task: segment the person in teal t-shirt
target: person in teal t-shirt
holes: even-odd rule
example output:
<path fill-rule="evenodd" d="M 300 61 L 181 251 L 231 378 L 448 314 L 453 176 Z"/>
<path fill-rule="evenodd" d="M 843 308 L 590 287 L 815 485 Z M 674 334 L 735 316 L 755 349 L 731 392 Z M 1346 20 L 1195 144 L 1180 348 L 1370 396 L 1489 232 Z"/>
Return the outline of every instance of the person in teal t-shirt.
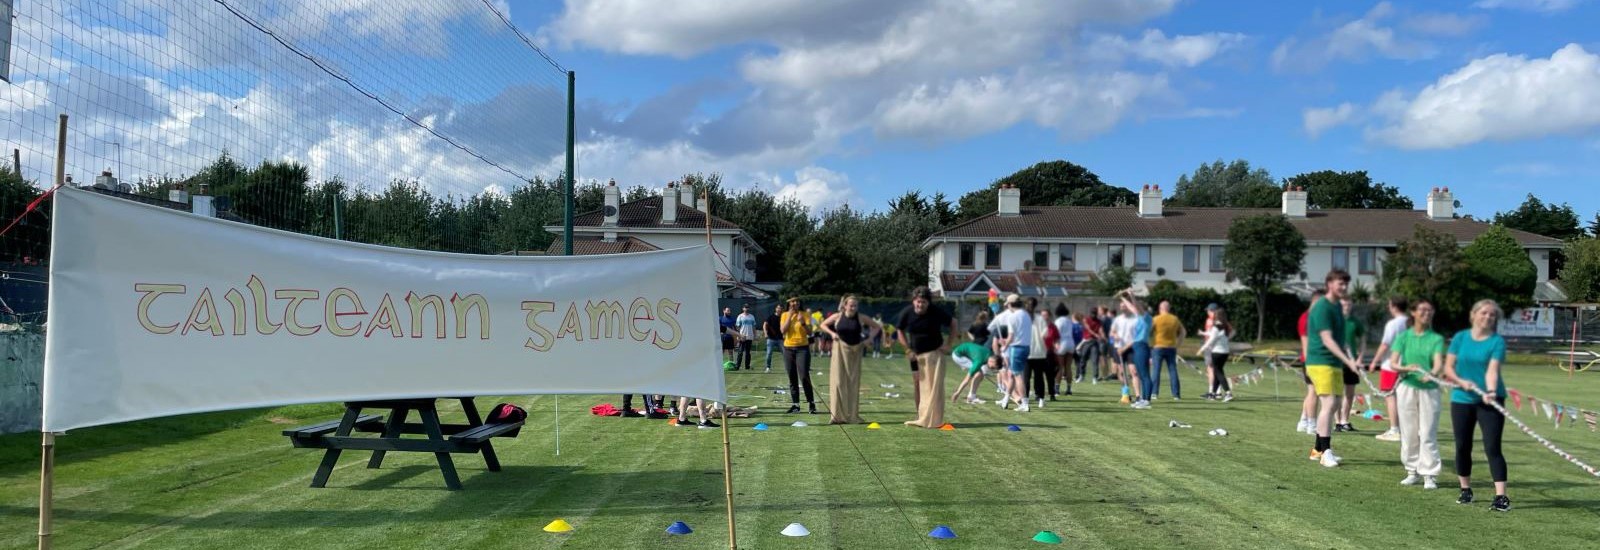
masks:
<path fill-rule="evenodd" d="M 989 346 L 972 341 L 968 341 L 956 346 L 951 352 L 954 362 L 967 369 L 967 374 L 963 381 L 952 395 L 951 401 L 956 402 L 964 388 L 967 392 L 967 403 L 972 404 L 981 404 L 984 402 L 976 397 L 976 392 L 984 376 L 985 370 L 993 372 L 996 366 L 991 363 L 991 359 L 997 359 L 993 354 Z"/>
<path fill-rule="evenodd" d="M 1451 415 L 1455 438 L 1455 460 L 1461 491 L 1457 503 L 1466 504 L 1474 501 L 1470 481 L 1472 466 L 1472 446 L 1475 427 L 1481 429 L 1496 494 L 1491 506 L 1492 511 L 1510 511 L 1510 502 L 1505 493 L 1507 475 L 1506 464 L 1501 448 L 1501 438 L 1506 418 L 1499 408 L 1483 402 L 1477 392 L 1495 396 L 1495 403 L 1503 403 L 1507 389 L 1500 375 L 1501 366 L 1505 359 L 1506 343 L 1495 331 L 1502 311 L 1494 300 L 1480 300 L 1471 310 L 1471 329 L 1459 332 L 1452 338 L 1444 369 L 1445 378 L 1463 389 L 1452 390 Z"/>
<path fill-rule="evenodd" d="M 1441 402 L 1439 384 L 1432 379 L 1440 374 L 1443 368 L 1445 348 L 1443 337 L 1431 329 L 1434 312 L 1433 305 L 1426 300 L 1418 300 L 1412 304 L 1410 312 L 1410 327 L 1395 337 L 1390 347 L 1392 351 L 1390 363 L 1401 378 L 1395 388 L 1397 425 L 1400 436 L 1402 463 L 1408 475 L 1400 483 L 1409 486 L 1422 481 L 1425 489 L 1437 489 L 1436 477 L 1442 469 L 1437 440 L 1437 431 Z"/>

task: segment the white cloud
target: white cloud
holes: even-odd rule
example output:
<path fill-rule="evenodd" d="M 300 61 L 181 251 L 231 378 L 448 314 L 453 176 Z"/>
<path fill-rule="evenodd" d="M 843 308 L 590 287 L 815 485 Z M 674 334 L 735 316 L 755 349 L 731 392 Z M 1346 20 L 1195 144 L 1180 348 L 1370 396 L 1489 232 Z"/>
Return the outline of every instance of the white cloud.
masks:
<path fill-rule="evenodd" d="M 1124 37 L 1116 35 L 1103 35 L 1095 37 L 1090 47 L 1101 55 L 1116 59 L 1129 56 L 1171 67 L 1193 67 L 1201 64 L 1222 52 L 1243 44 L 1246 38 L 1242 33 L 1209 33 L 1197 35 L 1177 35 L 1169 37 L 1159 29 L 1148 29 L 1137 40 L 1131 41 Z"/>
<path fill-rule="evenodd" d="M 1404 26 L 1409 29 L 1424 34 L 1439 36 L 1461 36 L 1469 34 L 1486 25 L 1488 21 L 1486 17 L 1479 15 L 1462 15 L 1447 13 L 1419 13 L 1405 17 Z"/>
<path fill-rule="evenodd" d="M 1385 22 L 1396 12 L 1389 2 L 1380 2 L 1359 19 L 1347 22 L 1320 36 L 1302 42 L 1295 38 L 1288 38 L 1274 50 L 1271 56 L 1273 67 L 1278 70 L 1316 70 L 1334 61 L 1361 61 L 1373 56 L 1391 59 L 1412 60 L 1431 58 L 1438 52 L 1429 42 L 1405 38 Z"/>
<path fill-rule="evenodd" d="M 996 131 L 1024 121 L 1060 131 L 1066 138 L 1080 138 L 1106 131 L 1125 116 L 1128 110 L 1152 96 L 1164 96 L 1171 93 L 1164 77 L 1121 73 L 1077 77 L 1055 74 L 1036 75 L 1024 73 L 1013 77 L 993 76 L 961 80 L 943 88 L 917 87 L 881 104 L 874 130 L 881 137 L 931 140 L 960 138 Z"/>
<path fill-rule="evenodd" d="M 1557 13 L 1571 9 L 1584 0 L 1479 0 L 1472 5 L 1475 7 L 1485 9 L 1505 9 L 1551 13 Z"/>
<path fill-rule="evenodd" d="M 1529 162 L 1503 165 L 1494 168 L 1493 173 L 1499 175 L 1513 175 L 1534 178 L 1551 177 L 1565 175 L 1567 170 L 1554 164 L 1542 162 Z"/>
<path fill-rule="evenodd" d="M 1306 109 L 1303 113 L 1303 122 L 1306 133 L 1314 139 L 1321 135 L 1326 130 L 1352 122 L 1357 114 L 1357 109 L 1353 104 L 1346 102 L 1332 108 L 1316 108 Z"/>
<path fill-rule="evenodd" d="M 723 46 L 748 42 L 826 40 L 871 34 L 873 28 L 888 23 L 912 3 L 905 0 L 888 0 L 880 2 L 857 2 L 849 0 L 774 0 L 759 2 L 726 2 L 718 0 L 688 0 L 666 3 L 649 0 L 573 0 L 566 2 L 563 14 L 539 32 L 564 45 L 582 45 L 609 52 L 687 57 Z"/>
<path fill-rule="evenodd" d="M 844 174 L 816 166 L 808 165 L 794 172 L 793 178 L 785 178 L 779 175 L 759 174 L 763 187 L 780 199 L 794 199 L 805 205 L 813 215 L 854 202 L 860 207 L 859 198 L 853 187 L 848 184 L 848 177 Z"/>
<path fill-rule="evenodd" d="M 1368 129 L 1369 137 L 1405 149 L 1443 149 L 1489 140 L 1504 141 L 1578 132 L 1600 127 L 1600 55 L 1592 54 L 1577 44 L 1569 44 L 1545 59 L 1499 54 L 1477 59 L 1409 97 L 1397 91 L 1386 94 L 1374 103 L 1374 111 L 1384 118 L 1382 125 Z"/>

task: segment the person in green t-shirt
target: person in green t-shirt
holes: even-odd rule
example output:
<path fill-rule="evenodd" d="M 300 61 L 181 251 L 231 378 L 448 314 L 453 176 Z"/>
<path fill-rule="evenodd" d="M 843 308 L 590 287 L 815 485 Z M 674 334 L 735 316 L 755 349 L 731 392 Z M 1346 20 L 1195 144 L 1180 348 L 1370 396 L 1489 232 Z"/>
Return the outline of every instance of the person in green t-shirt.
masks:
<path fill-rule="evenodd" d="M 1325 277 L 1326 297 L 1313 303 L 1308 314 L 1308 338 L 1306 348 L 1306 375 L 1311 381 L 1319 402 L 1316 427 L 1316 443 L 1308 458 L 1318 461 L 1325 467 L 1337 467 L 1341 459 L 1331 451 L 1331 437 L 1335 414 L 1340 406 L 1340 386 L 1343 368 L 1355 369 L 1359 366 L 1344 350 L 1344 317 L 1338 304 L 1346 295 L 1351 278 L 1347 271 L 1334 269 Z"/>
<path fill-rule="evenodd" d="M 1432 330 L 1431 324 L 1435 312 L 1432 304 L 1426 300 L 1418 300 L 1412 303 L 1410 314 L 1410 327 L 1396 337 L 1391 345 L 1392 354 L 1390 363 L 1401 378 L 1395 388 L 1402 463 L 1408 475 L 1400 483 L 1409 486 L 1422 480 L 1425 489 L 1437 489 L 1436 478 L 1442 468 L 1438 447 L 1437 434 L 1441 403 L 1439 384 L 1433 380 L 1442 374 L 1445 349 L 1444 338 Z"/>
<path fill-rule="evenodd" d="M 998 358 L 994 356 L 989 346 L 972 341 L 968 341 L 956 346 L 951 352 L 953 360 L 956 364 L 966 369 L 967 373 L 963 381 L 952 395 L 951 402 L 957 402 L 963 390 L 967 390 L 967 397 L 966 402 L 970 404 L 982 404 L 983 400 L 976 397 L 976 392 L 986 372 L 995 373 L 998 363 Z"/>
<path fill-rule="evenodd" d="M 1366 330 L 1365 323 L 1353 314 L 1353 301 L 1346 295 L 1340 300 L 1341 314 L 1343 318 L 1343 338 L 1341 342 L 1346 355 L 1359 361 L 1366 353 Z M 1360 376 L 1355 368 L 1345 367 L 1342 371 L 1344 390 L 1342 403 L 1336 415 L 1335 432 L 1353 432 L 1358 430 L 1349 421 L 1357 386 L 1360 382 Z"/>

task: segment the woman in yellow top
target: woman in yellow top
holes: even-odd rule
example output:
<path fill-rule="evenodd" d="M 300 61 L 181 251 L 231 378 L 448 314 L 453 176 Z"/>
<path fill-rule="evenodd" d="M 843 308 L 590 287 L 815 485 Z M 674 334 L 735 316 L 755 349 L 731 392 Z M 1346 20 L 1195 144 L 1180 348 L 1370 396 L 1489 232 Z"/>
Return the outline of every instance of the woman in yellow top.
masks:
<path fill-rule="evenodd" d="M 784 350 L 783 355 L 790 385 L 789 392 L 792 404 L 787 413 L 799 413 L 799 394 L 802 384 L 811 415 L 816 413 L 812 385 L 809 371 L 811 359 L 810 341 L 812 334 L 811 319 L 807 311 L 802 307 L 798 298 L 789 298 L 788 308 L 781 317 L 780 324 L 784 339 Z"/>

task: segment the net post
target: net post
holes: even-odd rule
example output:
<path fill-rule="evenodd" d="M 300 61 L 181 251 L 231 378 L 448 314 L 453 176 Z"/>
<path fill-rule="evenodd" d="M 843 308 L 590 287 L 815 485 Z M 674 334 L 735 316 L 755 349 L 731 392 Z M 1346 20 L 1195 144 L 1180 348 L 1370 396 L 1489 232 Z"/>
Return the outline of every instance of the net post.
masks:
<path fill-rule="evenodd" d="M 52 509 L 53 505 L 53 488 L 55 433 L 46 431 L 42 435 L 41 482 L 40 486 L 39 511 L 38 550 L 47 550 L 51 548 L 53 525 Z"/>
<path fill-rule="evenodd" d="M 564 232 L 563 237 L 564 255 L 573 255 L 573 226 L 574 208 L 575 166 L 575 71 L 567 71 L 567 114 L 565 171 L 566 175 L 564 186 Z"/>

